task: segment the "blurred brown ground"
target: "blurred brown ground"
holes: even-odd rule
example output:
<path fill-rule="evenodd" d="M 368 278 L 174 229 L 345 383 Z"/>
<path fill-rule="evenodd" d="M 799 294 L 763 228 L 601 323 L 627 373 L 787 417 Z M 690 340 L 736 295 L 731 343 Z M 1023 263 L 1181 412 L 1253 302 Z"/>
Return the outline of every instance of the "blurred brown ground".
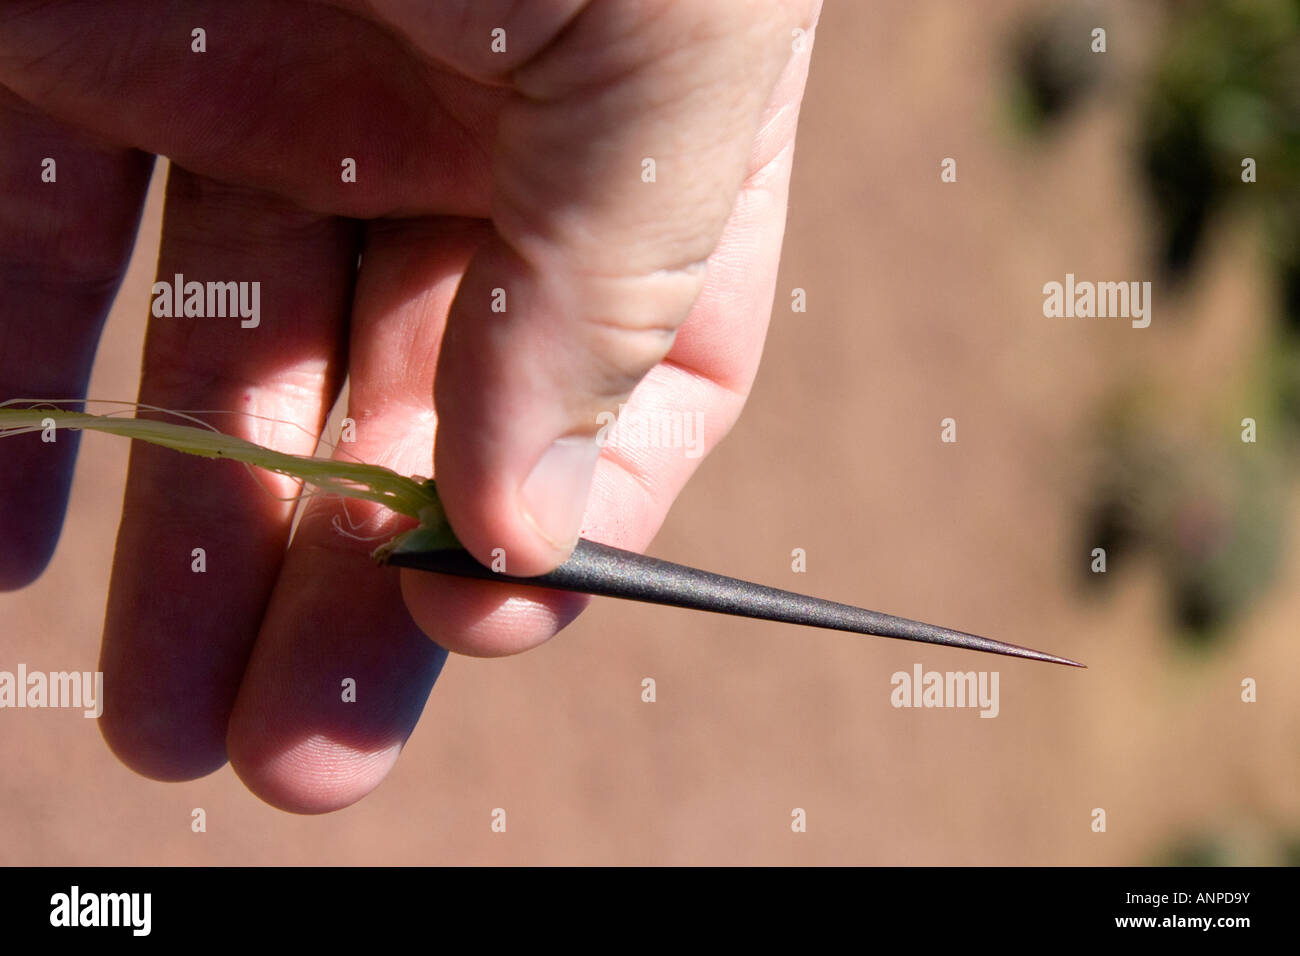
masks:
<path fill-rule="evenodd" d="M 683 495 L 652 551 L 727 573 L 971 630 L 1083 659 L 1086 671 L 601 600 L 550 645 L 511 660 L 450 660 L 394 773 L 372 796 L 339 814 L 298 818 L 263 805 L 228 770 L 185 784 L 153 783 L 121 767 L 80 712 L 9 710 L 0 714 L 0 862 L 8 864 L 766 864 L 1124 864 L 1150 861 L 1187 833 L 1211 834 L 1242 848 L 1243 862 L 1274 862 L 1277 834 L 1300 829 L 1300 697 L 1292 690 L 1300 659 L 1300 493 L 1289 489 L 1289 541 L 1278 581 L 1207 655 L 1180 654 L 1170 638 L 1154 570 L 1144 562 L 1098 599 L 1079 592 L 1079 508 L 1087 497 L 1086 423 L 1107 389 L 1145 369 L 1173 399 L 1234 375 L 1261 338 L 1270 308 L 1245 230 L 1222 230 L 1188 296 L 1156 298 L 1152 328 L 1138 332 L 1121 320 L 1044 320 L 1040 286 L 1069 272 L 1098 279 L 1149 279 L 1146 215 L 1128 155 L 1131 105 L 1101 97 L 1050 141 L 1029 147 L 1002 122 L 1008 30 L 1030 4 L 829 3 L 824 11 L 800 133 L 788 231 L 769 347 L 745 417 Z M 0 597 L 0 669 L 94 669 L 128 449 L 119 438 L 85 436 L 65 534 L 49 572 L 28 590 Z M 156 180 L 144 234 L 106 332 L 90 395 L 134 398 L 161 208 Z M 893 710 L 888 677 L 918 661 L 933 670 L 999 670 L 1002 713 L 989 721 L 968 710 Z M 1125 22 L 1124 48 L 1140 50 L 1152 37 L 1141 22 Z M 958 418 L 959 443 L 939 444 L 940 418 Z M 940 184 L 939 159 L 957 157 L 959 183 Z M 1259 703 L 1240 703 L 1240 680 L 1260 681 Z M 489 832 L 493 807 L 508 809 L 508 833 Z M 808 313 L 790 313 L 791 288 L 807 289 Z M 790 573 L 792 548 L 808 550 L 808 573 Z M 807 809 L 808 833 L 791 833 L 791 808 Z M 657 679 L 658 703 L 640 702 L 640 680 Z M 1106 808 L 1108 833 L 1090 831 L 1092 808 Z M 207 833 L 190 832 L 192 808 L 207 810 Z"/>

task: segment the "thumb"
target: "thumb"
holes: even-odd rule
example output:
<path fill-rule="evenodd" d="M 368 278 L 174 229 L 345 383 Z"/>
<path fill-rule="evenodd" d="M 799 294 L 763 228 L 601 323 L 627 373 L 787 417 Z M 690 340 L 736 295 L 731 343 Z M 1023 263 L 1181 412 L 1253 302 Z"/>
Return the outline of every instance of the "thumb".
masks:
<path fill-rule="evenodd" d="M 439 360 L 434 396 L 439 418 L 434 468 L 440 493 L 456 535 L 479 560 L 513 576 L 546 573 L 567 558 L 577 540 L 600 448 L 596 439 L 605 412 L 614 411 L 646 373 L 665 357 L 703 286 L 706 260 L 716 245 L 747 173 L 763 109 L 792 50 L 792 30 L 810 28 L 816 3 L 731 0 L 706 4 L 650 4 L 609 1 L 586 7 L 556 40 L 512 75 L 519 96 L 501 114 L 493 174 L 495 235 L 472 258 L 453 302 Z"/>

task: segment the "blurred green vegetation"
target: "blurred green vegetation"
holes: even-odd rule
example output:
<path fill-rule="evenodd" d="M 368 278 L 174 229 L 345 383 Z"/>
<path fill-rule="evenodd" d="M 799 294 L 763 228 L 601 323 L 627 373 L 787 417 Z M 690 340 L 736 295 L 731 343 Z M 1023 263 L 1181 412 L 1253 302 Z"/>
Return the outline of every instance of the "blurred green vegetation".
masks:
<path fill-rule="evenodd" d="M 1216 466 L 1196 462 L 1206 451 L 1188 448 L 1177 484 L 1196 484 L 1195 472 L 1210 468 L 1231 469 L 1221 499 L 1201 498 L 1206 514 L 1187 513 L 1187 498 L 1161 531 L 1159 547 L 1184 634 L 1207 640 L 1271 578 L 1279 556 L 1281 515 L 1285 504 L 1276 475 L 1294 451 L 1300 426 L 1300 0 L 1223 0 L 1170 5 L 1166 34 L 1141 97 L 1137 153 L 1157 219 L 1160 262 L 1169 281 L 1184 281 L 1204 257 L 1205 239 L 1216 215 L 1231 207 L 1245 207 L 1256 224 L 1277 294 L 1278 312 L 1275 330 L 1252 371 L 1255 394 L 1244 404 L 1272 429 L 1258 445 L 1236 444 Z M 1197 520 L 1224 521 L 1218 545 L 1207 547 L 1195 531 Z M 1255 182 L 1243 181 L 1245 160 L 1255 161 Z"/>
<path fill-rule="evenodd" d="M 1300 834 L 1284 831 L 1263 830 L 1259 832 L 1207 833 L 1188 833 L 1176 839 L 1155 854 L 1152 864 L 1159 866 L 1188 867 L 1263 866 L 1300 866 Z"/>
<path fill-rule="evenodd" d="M 1136 392 L 1118 396 L 1102 416 L 1091 502 L 1083 523 L 1085 553 L 1096 547 L 1106 548 L 1108 574 L 1086 574 L 1091 585 L 1102 586 L 1144 554 L 1156 562 L 1165 583 L 1175 633 L 1189 646 L 1206 647 L 1219 637 L 1234 617 L 1275 580 L 1282 552 L 1286 481 L 1280 459 L 1260 445 L 1240 442 L 1240 430 L 1228 422 L 1217 428 L 1182 422 L 1178 431 L 1167 426 L 1173 414 L 1151 393 Z"/>
<path fill-rule="evenodd" d="M 1086 8 L 1059 9 L 1048 16 L 1034 16 L 1022 22 L 1012 40 L 1011 55 L 1013 67 L 1009 78 L 1008 108 L 1014 126 L 1026 135 L 1044 135 L 1065 120 L 1084 97 L 1099 85 L 1106 62 L 1104 57 L 1092 53 L 1089 42 L 1091 29 L 1096 25 L 1095 18 L 1086 14 Z"/>
<path fill-rule="evenodd" d="M 1290 331 L 1300 335 L 1300 0 L 1171 0 L 1164 4 L 1164 29 L 1147 69 L 1138 77 L 1116 77 L 1110 54 L 1091 51 L 1091 29 L 1105 24 L 1114 35 L 1122 6 L 1114 3 L 1070 4 L 1025 18 L 1011 39 L 1008 107 L 1018 129 L 1031 136 L 1046 136 L 1062 124 L 1088 96 L 1105 86 L 1136 102 L 1135 158 L 1156 217 L 1158 258 L 1169 279 L 1184 280 L 1198 262 L 1215 214 L 1232 205 L 1250 206 L 1261 224 L 1261 235 L 1277 280 L 1281 310 Z M 1248 157 L 1256 162 L 1256 182 L 1242 182 L 1242 161 Z"/>
<path fill-rule="evenodd" d="M 1108 575 L 1086 575 L 1098 587 L 1141 552 L 1155 559 L 1165 583 L 1176 632 L 1188 646 L 1208 648 L 1244 608 L 1274 580 L 1282 551 L 1287 479 L 1300 449 L 1300 0 L 1182 0 L 1162 4 L 1163 28 L 1142 72 L 1130 77 L 1117 76 L 1111 55 L 1091 52 L 1091 28 L 1106 25 L 1113 44 L 1125 9 L 1115 2 L 1071 5 L 1033 14 L 1021 24 L 1012 40 L 1011 110 L 1022 133 L 1044 138 L 1066 121 L 1084 99 L 1101 89 L 1134 107 L 1133 156 L 1154 217 L 1152 256 L 1165 289 L 1186 287 L 1205 259 L 1208 235 L 1230 210 L 1240 210 L 1257 231 L 1278 307 L 1271 334 L 1247 373 L 1246 395 L 1235 386 L 1200 383 L 1191 369 L 1184 383 L 1191 389 L 1217 388 L 1221 421 L 1197 427 L 1182 421 L 1188 410 L 1153 399 L 1143 382 L 1112 399 L 1101 413 L 1093 497 L 1082 519 L 1086 547 L 1107 549 Z M 1245 415 L 1258 421 L 1258 442 L 1242 443 L 1237 423 Z M 1243 160 L 1254 160 L 1256 182 L 1243 182 Z"/>
<path fill-rule="evenodd" d="M 1212 215 L 1227 205 L 1250 205 L 1260 221 L 1262 236 L 1278 281 L 1282 311 L 1292 332 L 1300 330 L 1300 0 L 1220 0 L 1170 5 L 1167 34 L 1142 94 L 1138 148 L 1142 171 L 1157 212 L 1163 265 L 1174 278 L 1183 277 L 1198 260 Z M 1255 160 L 1257 182 L 1243 183 L 1243 159 Z"/>

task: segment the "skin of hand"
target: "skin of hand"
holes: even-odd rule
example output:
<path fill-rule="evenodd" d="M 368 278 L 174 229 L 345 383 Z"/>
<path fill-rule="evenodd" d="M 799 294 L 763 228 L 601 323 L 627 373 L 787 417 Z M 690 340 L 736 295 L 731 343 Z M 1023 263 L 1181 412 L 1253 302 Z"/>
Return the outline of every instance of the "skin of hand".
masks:
<path fill-rule="evenodd" d="M 736 420 L 756 372 L 774 293 L 795 134 L 820 0 L 338 0 L 334 2 L 26 0 L 0 3 L 0 270 L 7 311 L 0 347 L 0 396 L 84 396 L 98 335 L 130 255 L 155 154 L 170 157 L 158 279 L 261 282 L 261 320 L 150 318 L 138 401 L 177 410 L 231 409 L 262 417 L 216 419 L 223 431 L 308 455 L 346 376 L 357 439 L 337 452 L 414 474 L 434 473 L 455 533 L 481 562 L 503 554 L 510 575 L 542 574 L 565 560 L 579 533 L 623 548 L 644 549 L 700 460 L 678 448 L 597 445 L 600 415 L 628 402 L 624 416 L 682 409 L 700 420 L 707 451 Z M 290 812 L 326 812 L 354 803 L 384 779 L 420 714 L 449 650 L 483 657 L 516 653 L 547 641 L 586 606 L 582 597 L 375 567 L 363 555 L 404 521 L 381 509 L 319 497 L 307 503 L 289 547 L 292 514 L 295 483 L 138 444 L 133 446 L 100 658 L 108 696 L 100 727 L 112 749 L 132 769 L 159 780 L 188 780 L 230 763 L 254 794 Z M 0 461 L 0 587 L 18 588 L 39 575 L 57 542 L 76 447 L 70 435 L 49 446 L 27 436 L 9 440 Z M 39 181 L 44 158 L 57 159 L 57 182 Z M 192 571 L 192 548 L 205 548 L 207 572 Z M 342 703 L 344 680 L 355 680 L 356 702 Z M 340 175 L 345 159 L 355 160 L 355 183 Z"/>

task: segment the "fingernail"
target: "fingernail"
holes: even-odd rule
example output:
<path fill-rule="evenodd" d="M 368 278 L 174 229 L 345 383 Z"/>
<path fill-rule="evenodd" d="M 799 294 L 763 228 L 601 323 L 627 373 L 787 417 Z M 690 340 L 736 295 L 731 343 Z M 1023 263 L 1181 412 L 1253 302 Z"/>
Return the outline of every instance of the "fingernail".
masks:
<path fill-rule="evenodd" d="M 522 485 L 520 494 L 525 514 L 542 536 L 558 549 L 565 550 L 574 544 L 579 534 L 600 449 L 595 436 L 568 436 L 556 440 L 541 457 Z"/>

